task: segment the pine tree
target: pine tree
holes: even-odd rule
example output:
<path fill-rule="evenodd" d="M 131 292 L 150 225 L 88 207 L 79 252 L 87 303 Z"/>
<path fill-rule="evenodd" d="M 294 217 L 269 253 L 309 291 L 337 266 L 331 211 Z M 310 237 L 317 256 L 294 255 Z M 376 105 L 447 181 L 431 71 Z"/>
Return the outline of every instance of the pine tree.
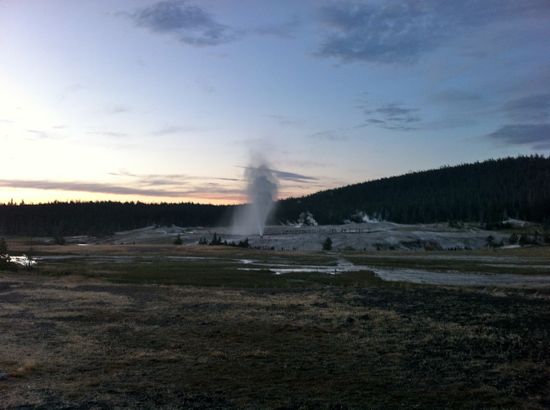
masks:
<path fill-rule="evenodd" d="M 330 237 L 327 237 L 323 243 L 322 245 L 322 249 L 325 251 L 329 251 L 332 250 L 332 241 Z"/>
<path fill-rule="evenodd" d="M 0 238 L 0 258 L 2 257 L 6 257 L 8 253 L 8 249 L 7 244 L 4 238 Z"/>

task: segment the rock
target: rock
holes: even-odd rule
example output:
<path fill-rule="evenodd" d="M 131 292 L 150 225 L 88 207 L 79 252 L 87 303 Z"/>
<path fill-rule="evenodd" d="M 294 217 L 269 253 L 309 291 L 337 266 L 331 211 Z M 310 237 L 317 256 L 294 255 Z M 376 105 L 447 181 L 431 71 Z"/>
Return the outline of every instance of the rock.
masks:
<path fill-rule="evenodd" d="M 0 381 L 7 380 L 9 376 L 8 373 L 0 372 Z"/>

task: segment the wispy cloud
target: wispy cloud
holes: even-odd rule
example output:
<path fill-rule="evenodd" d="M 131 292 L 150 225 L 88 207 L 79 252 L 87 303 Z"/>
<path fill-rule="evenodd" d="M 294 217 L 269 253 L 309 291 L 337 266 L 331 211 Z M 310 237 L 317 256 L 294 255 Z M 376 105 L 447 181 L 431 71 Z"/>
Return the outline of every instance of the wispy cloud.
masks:
<path fill-rule="evenodd" d="M 104 111 L 105 113 L 113 115 L 127 113 L 131 111 L 130 107 L 120 104 L 113 104 L 115 105 L 107 106 Z"/>
<path fill-rule="evenodd" d="M 195 132 L 199 131 L 199 127 L 189 126 L 169 125 L 157 129 L 150 132 L 149 135 L 158 136 L 170 135 L 175 134 L 184 133 Z"/>
<path fill-rule="evenodd" d="M 172 197 L 185 194 L 183 192 L 152 189 L 135 188 L 104 183 L 68 181 L 34 180 L 28 180 L 16 179 L 10 180 L 2 179 L 0 182 L 0 187 L 21 188 L 47 190 L 71 191 L 80 192 L 99 193 L 121 195 L 135 195 L 161 197 Z"/>
<path fill-rule="evenodd" d="M 452 88 L 438 92 L 431 96 L 431 99 L 436 103 L 450 105 L 469 105 L 478 103 L 483 100 L 482 95 L 478 93 L 459 89 Z"/>
<path fill-rule="evenodd" d="M 33 140 L 40 140 L 55 139 L 59 139 L 62 137 L 54 133 L 48 131 L 36 129 L 28 129 L 25 131 L 29 134 L 28 139 Z"/>
<path fill-rule="evenodd" d="M 182 189 L 163 187 L 162 189 L 150 187 L 132 187 L 116 184 L 93 182 L 69 181 L 37 180 L 11 179 L 0 179 L 0 187 L 11 188 L 45 190 L 101 194 L 116 195 L 127 195 L 149 197 L 178 199 L 191 198 L 198 198 L 206 200 L 231 201 L 238 201 L 244 198 L 243 191 L 236 187 L 229 187 L 223 184 L 208 183 Z"/>
<path fill-rule="evenodd" d="M 406 131 L 417 129 L 421 119 L 418 114 L 420 110 L 417 108 L 411 108 L 399 103 L 385 103 L 377 106 L 364 101 L 358 105 L 358 108 L 362 110 L 365 115 L 365 122 L 359 127 L 370 126 L 375 126 L 391 130 Z"/>
<path fill-rule="evenodd" d="M 267 36 L 276 37 L 284 39 L 290 39 L 295 37 L 295 33 L 301 23 L 301 21 L 297 16 L 285 22 L 272 24 L 261 25 L 257 27 L 252 30 L 252 32 L 260 36 Z"/>
<path fill-rule="evenodd" d="M 168 186 L 181 187 L 199 183 L 205 185 L 215 183 L 215 181 L 236 182 L 241 180 L 237 178 L 223 177 L 218 177 L 196 176 L 184 174 L 138 174 L 129 172 L 121 169 L 120 171 L 108 173 L 113 176 L 129 178 L 132 182 L 133 185 L 142 186 Z"/>
<path fill-rule="evenodd" d="M 190 4 L 186 1 L 176 0 L 167 0 L 158 2 L 146 7 L 139 9 L 130 15 L 131 18 L 136 25 L 147 29 L 155 33 L 174 36 L 179 41 L 184 44 L 197 47 L 214 46 L 230 42 L 240 37 L 240 31 L 219 22 L 218 22 L 214 16 L 204 9 L 198 6 Z"/>
<path fill-rule="evenodd" d="M 346 62 L 359 61 L 389 63 L 413 63 L 423 54 L 438 49 L 456 36 L 495 22 L 511 20 L 527 16 L 534 16 L 550 15 L 550 6 L 546 0 L 485 0 L 481 2 L 476 0 L 453 1 L 449 0 L 424 0 L 418 1 L 398 0 L 372 3 L 352 2 L 337 2 L 320 10 L 320 19 L 327 31 L 326 35 L 316 53 L 318 56 L 336 58 Z"/>
<path fill-rule="evenodd" d="M 297 173 L 292 172 L 273 169 L 267 169 L 276 176 L 277 179 L 285 181 L 289 181 L 299 183 L 310 183 L 318 180 L 318 178 L 312 177 Z M 256 169 L 253 167 L 241 167 L 247 169 Z"/>
<path fill-rule="evenodd" d="M 326 131 L 321 131 L 313 133 L 309 135 L 309 138 L 321 140 L 332 141 L 343 141 L 347 140 L 347 136 L 346 136 L 341 132 L 343 131 L 329 130 L 324 130 Z"/>
<path fill-rule="evenodd" d="M 127 133 L 111 131 L 90 131 L 89 134 L 104 136 L 108 137 L 119 138 L 123 138 L 128 137 L 128 134 Z"/>
<path fill-rule="evenodd" d="M 540 93 L 519 97 L 508 101 L 501 106 L 500 112 L 513 123 L 504 125 L 484 137 L 507 145 L 529 146 L 532 150 L 550 150 L 550 94 L 546 93 Z"/>
<path fill-rule="evenodd" d="M 285 127 L 296 127 L 300 126 L 304 124 L 304 121 L 296 118 L 284 115 L 281 115 L 274 114 L 270 115 L 267 115 L 267 117 L 272 119 L 277 122 L 280 126 Z"/>
<path fill-rule="evenodd" d="M 502 109 L 503 111 L 511 120 L 519 122 L 544 122 L 550 120 L 550 93 L 530 95 L 514 99 L 505 103 Z"/>
<path fill-rule="evenodd" d="M 516 124 L 506 125 L 487 135 L 487 137 L 493 140 L 498 141 L 507 145 L 518 145 L 529 146 L 534 150 L 550 150 L 550 124 L 546 123 L 540 124 Z"/>

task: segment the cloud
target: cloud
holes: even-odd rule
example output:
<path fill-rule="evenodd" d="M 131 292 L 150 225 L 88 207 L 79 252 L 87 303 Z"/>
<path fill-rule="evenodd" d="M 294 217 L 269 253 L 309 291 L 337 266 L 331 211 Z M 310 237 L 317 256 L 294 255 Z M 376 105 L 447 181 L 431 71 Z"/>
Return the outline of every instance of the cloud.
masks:
<path fill-rule="evenodd" d="M 119 138 L 123 138 L 128 137 L 128 133 L 109 131 L 90 131 L 89 134 L 104 136 L 108 137 Z"/>
<path fill-rule="evenodd" d="M 114 115 L 119 114 L 126 113 L 131 111 L 129 107 L 124 105 L 117 104 L 115 105 L 109 106 L 105 108 L 105 113 Z"/>
<path fill-rule="evenodd" d="M 222 200 L 235 201 L 244 199 L 242 189 L 235 187 L 229 187 L 220 183 L 204 183 L 185 189 L 181 189 L 164 187 L 163 189 L 148 187 L 131 187 L 114 184 L 106 183 L 71 181 L 33 180 L 11 179 L 13 180 L 0 179 L 0 187 L 9 188 L 78 192 L 83 192 L 99 194 L 122 195 L 129 195 L 164 198 L 197 198 L 213 200 Z"/>
<path fill-rule="evenodd" d="M 138 27 L 142 27 L 158 34 L 165 34 L 174 36 L 182 43 L 192 46 L 198 47 L 215 46 L 233 41 L 240 36 L 239 31 L 220 23 L 209 13 L 199 6 L 191 5 L 186 1 L 176 0 L 169 0 L 165 1 L 161 1 L 140 9 L 129 16 Z"/>
<path fill-rule="evenodd" d="M 174 186 L 178 187 L 187 186 L 198 181 L 203 185 L 213 184 L 213 181 L 241 181 L 237 178 L 221 177 L 214 177 L 194 176 L 183 174 L 136 174 L 123 170 L 109 173 L 109 175 L 123 177 L 127 177 L 133 180 L 133 184 L 140 186 Z"/>
<path fill-rule="evenodd" d="M 481 2 L 477 0 L 421 0 L 417 1 L 401 0 L 391 0 L 377 3 L 341 2 L 320 9 L 320 20 L 328 31 L 316 53 L 317 56 L 336 58 L 346 62 L 360 61 L 386 63 L 411 63 L 417 61 L 421 55 L 439 48 L 455 37 L 491 23 L 529 16 L 550 15 L 550 6 L 547 0 L 485 0 Z"/>
<path fill-rule="evenodd" d="M 272 170 L 272 171 L 278 179 L 287 181 L 291 181 L 301 183 L 309 183 L 313 181 L 317 181 L 317 178 L 291 172 L 276 170 Z"/>
<path fill-rule="evenodd" d="M 277 179 L 281 180 L 294 182 L 299 183 L 310 183 L 318 180 L 318 178 L 308 176 L 292 172 L 277 170 L 268 168 L 267 170 L 274 174 Z M 241 167 L 247 170 L 253 170 L 257 168 L 251 167 Z"/>
<path fill-rule="evenodd" d="M 133 195 L 148 196 L 163 197 L 183 195 L 183 192 L 169 191 L 154 189 L 135 188 L 103 183 L 83 182 L 69 181 L 31 180 L 0 180 L 0 186 L 3 187 L 48 190 L 74 191 L 79 192 L 99 193 L 121 195 Z"/>
<path fill-rule="evenodd" d="M 280 38 L 287 39 L 295 38 L 295 32 L 301 23 L 300 19 L 295 17 L 283 23 L 275 24 L 268 24 L 259 26 L 252 30 L 254 33 L 260 36 L 267 36 L 276 37 Z"/>
<path fill-rule="evenodd" d="M 516 145 L 529 146 L 534 150 L 550 150 L 550 93 L 541 93 L 524 96 L 510 100 L 503 105 L 500 110 L 506 117 L 515 122 L 501 127 L 485 137 L 509 145 Z"/>
<path fill-rule="evenodd" d="M 518 122 L 544 122 L 550 120 L 550 93 L 546 93 L 542 94 L 531 95 L 515 99 L 505 103 L 502 109 L 505 114 L 511 119 Z"/>
<path fill-rule="evenodd" d="M 550 123 L 544 123 L 540 124 L 512 124 L 503 126 L 497 130 L 487 135 L 488 138 L 501 142 L 508 145 L 527 145 L 536 150 L 550 150 Z"/>
<path fill-rule="evenodd" d="M 358 106 L 366 116 L 365 123 L 359 126 L 360 127 L 370 126 L 371 125 L 386 129 L 405 131 L 417 129 L 421 119 L 418 115 L 419 109 L 407 107 L 399 103 L 386 103 L 373 108 L 372 109 L 370 104 L 364 101 Z"/>
<path fill-rule="evenodd" d="M 34 140 L 59 139 L 62 138 L 58 135 L 53 134 L 53 133 L 42 130 L 32 129 L 27 129 L 26 131 L 31 135 L 27 138 L 30 140 Z"/>
<path fill-rule="evenodd" d="M 272 119 L 276 121 L 280 126 L 285 127 L 297 127 L 303 125 L 304 122 L 302 120 L 283 115 L 278 115 L 272 114 L 274 115 L 267 115 L 267 117 Z"/>
<path fill-rule="evenodd" d="M 468 105 L 477 103 L 482 101 L 482 95 L 477 93 L 466 91 L 458 89 L 450 89 L 441 91 L 431 96 L 431 99 L 437 103 L 449 104 L 453 104 Z"/>
<path fill-rule="evenodd" d="M 161 128 L 155 130 L 149 133 L 149 135 L 160 136 L 176 134 L 180 133 L 184 133 L 195 132 L 199 131 L 199 128 L 191 126 L 185 126 L 171 125 L 169 126 L 165 126 Z"/>
<path fill-rule="evenodd" d="M 418 111 L 418 109 L 405 108 L 395 103 L 391 103 L 380 107 L 372 111 L 373 112 L 379 113 L 384 115 L 388 118 L 395 118 L 401 121 L 401 120 L 409 122 L 408 116 L 412 113 Z"/>
<path fill-rule="evenodd" d="M 326 130 L 328 131 L 320 131 L 309 135 L 310 138 L 322 140 L 333 141 L 343 141 L 348 139 L 345 135 L 342 135 L 342 131 Z"/>

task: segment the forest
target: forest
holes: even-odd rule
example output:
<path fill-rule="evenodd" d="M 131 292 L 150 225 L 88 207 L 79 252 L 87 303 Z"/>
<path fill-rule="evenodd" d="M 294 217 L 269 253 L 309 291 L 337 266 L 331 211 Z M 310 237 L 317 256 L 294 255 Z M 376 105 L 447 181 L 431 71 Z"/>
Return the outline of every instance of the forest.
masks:
<path fill-rule="evenodd" d="M 550 157 L 536 155 L 500 159 L 455 166 L 446 166 L 433 170 L 414 172 L 399 176 L 370 181 L 320 192 L 303 197 L 280 200 L 270 218 L 271 223 L 293 223 L 303 212 L 310 212 L 319 224 L 339 224 L 349 221 L 360 221 L 366 216 L 405 224 L 420 223 L 464 221 L 495 224 L 509 217 L 536 222 L 548 223 L 550 219 Z M 117 231 L 135 229 L 151 225 L 204 226 L 226 226 L 230 224 L 233 212 L 239 206 L 186 203 L 171 203 L 149 204 L 138 202 L 105 202 L 55 202 L 43 204 L 0 204 L 0 235 L 11 235 L 52 236 L 88 234 L 97 236 L 108 235 Z"/>
<path fill-rule="evenodd" d="M 405 175 L 356 184 L 320 192 L 301 198 L 292 198 L 280 201 L 277 208 L 275 219 L 280 220 L 290 219 L 301 212 L 308 211 L 312 213 L 319 224 L 337 224 L 347 220 L 360 219 L 363 213 L 372 217 L 404 224 L 452 221 L 464 221 L 488 223 L 494 223 L 507 218 L 514 218 L 537 222 L 547 222 L 550 218 L 550 157 L 537 155 L 507 158 L 454 166 L 444 166 L 439 169 L 409 173 Z"/>

